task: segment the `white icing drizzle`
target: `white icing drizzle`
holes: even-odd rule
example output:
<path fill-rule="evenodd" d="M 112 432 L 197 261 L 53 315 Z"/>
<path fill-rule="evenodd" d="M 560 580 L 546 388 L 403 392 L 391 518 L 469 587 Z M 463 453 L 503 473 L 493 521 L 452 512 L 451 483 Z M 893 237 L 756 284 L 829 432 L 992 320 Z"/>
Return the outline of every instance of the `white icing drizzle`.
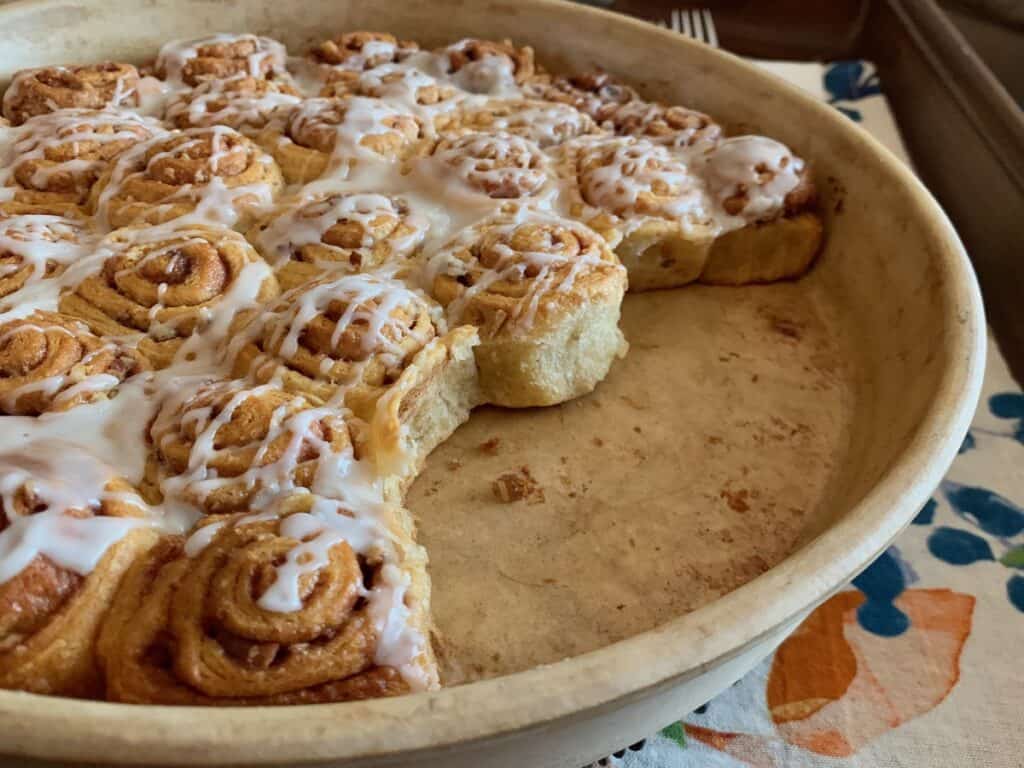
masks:
<path fill-rule="evenodd" d="M 52 72 L 58 76 L 65 75 L 71 83 L 76 78 L 73 69 L 69 67 L 57 65 L 53 66 L 25 69 L 15 72 L 3 96 L 3 107 L 5 112 L 10 111 L 15 103 L 21 98 L 21 92 L 26 83 L 37 77 L 40 72 Z M 105 106 L 110 107 L 117 107 L 121 106 L 130 107 L 132 103 L 140 100 L 137 86 L 127 83 L 125 77 L 121 76 L 116 79 L 114 92 Z"/>
<path fill-rule="evenodd" d="M 245 138 L 232 128 L 220 125 L 194 128 L 162 135 L 137 144 L 120 156 L 112 168 L 109 182 L 99 195 L 96 207 L 96 222 L 109 230 L 109 204 L 120 192 L 125 181 L 131 176 L 142 175 L 166 160 L 188 156 L 190 151 L 201 146 L 205 138 L 210 138 L 212 151 L 207 161 L 210 169 L 209 173 L 198 175 L 203 180 L 194 184 L 181 184 L 171 190 L 162 200 L 151 201 L 152 207 L 166 210 L 183 199 L 196 207 L 175 218 L 177 225 L 214 224 L 229 227 L 234 226 L 240 219 L 239 205 L 244 202 L 252 212 L 271 209 L 275 191 L 267 180 L 231 187 L 217 172 L 219 163 L 234 151 L 252 155 L 247 160 L 254 163 L 272 163 L 271 159 L 253 146 L 245 144 Z M 167 141 L 169 136 L 184 136 L 186 140 L 146 157 L 151 150 Z M 237 141 L 232 148 L 229 141 Z"/>
<path fill-rule="evenodd" d="M 207 37 L 196 39 L 170 41 L 161 48 L 156 61 L 157 72 L 163 72 L 166 80 L 180 82 L 187 63 L 199 55 L 199 49 L 208 46 L 241 44 L 250 44 L 256 49 L 246 57 L 246 73 L 254 77 L 263 77 L 269 74 L 284 73 L 287 56 L 287 52 L 283 44 L 275 40 L 250 34 L 237 35 L 220 33 Z"/>
<path fill-rule="evenodd" d="M 706 161 L 702 170 L 710 194 L 717 204 L 716 217 L 724 230 L 739 228 L 753 221 L 770 219 L 780 214 L 785 206 L 786 196 L 800 185 L 805 161 L 793 155 L 784 144 L 762 136 L 741 136 L 724 140 L 712 151 L 706 155 Z M 739 208 L 734 214 L 729 211 L 728 202 L 731 198 Z"/>
<path fill-rule="evenodd" d="M 370 251 L 377 243 L 373 232 L 380 222 L 399 222 L 410 230 L 402 236 L 387 235 L 387 245 L 390 259 L 408 258 L 423 241 L 428 225 L 424 217 L 410 210 L 403 200 L 375 193 L 354 193 L 350 194 L 327 194 L 286 208 L 263 229 L 255 240 L 262 253 L 270 258 L 273 267 L 279 268 L 304 246 L 316 244 L 343 255 L 343 249 L 322 241 L 326 231 L 339 224 L 355 224 L 362 230 L 363 235 L 359 246 L 352 250 L 363 264 L 369 261 Z M 341 257 L 337 262 L 323 261 L 318 263 L 325 267 L 350 268 L 349 260 Z"/>
<path fill-rule="evenodd" d="M 140 497 L 131 493 L 109 491 L 106 485 L 117 478 L 114 470 L 79 448 L 58 440 L 38 440 L 22 446 L 18 452 L 0 454 L 0 502 L 7 524 L 0 534 L 0 584 L 15 577 L 38 556 L 44 556 L 59 566 L 83 575 L 90 573 L 108 549 L 135 528 L 159 522 Z M 137 517 L 113 517 L 91 514 L 105 501 L 115 501 L 135 507 Z M 27 490 L 42 510 L 19 514 L 18 493 Z M 89 514 L 81 517 L 68 515 L 69 510 Z"/>
<path fill-rule="evenodd" d="M 96 238 L 77 222 L 53 215 L 19 215 L 0 219 L 0 281 L 27 268 L 29 272 L 20 288 L 0 300 L 0 322 L 7 318 L 6 311 L 15 306 L 24 311 L 34 295 L 54 293 L 40 287 L 39 283 L 51 275 L 58 276 L 69 266 L 87 257 L 96 247 Z"/>
<path fill-rule="evenodd" d="M 94 179 L 111 162 L 101 157 L 89 158 L 78 156 L 77 148 L 100 147 L 117 142 L 137 143 L 154 135 L 159 136 L 165 133 L 161 124 L 156 120 L 127 111 L 109 108 L 102 110 L 64 109 L 33 117 L 12 131 L 13 135 L 0 166 L 0 202 L 14 198 L 16 185 L 27 182 L 27 188 L 45 191 L 51 179 L 57 178 L 62 180 L 61 188 L 66 187 L 66 179 Z M 57 147 L 71 147 L 76 157 L 54 160 L 52 153 Z M 23 174 L 15 175 L 30 162 L 36 162 L 36 166 L 28 180 Z"/>
<path fill-rule="evenodd" d="M 249 75 L 241 74 L 225 79 L 205 81 L 190 91 L 182 93 L 167 105 L 163 118 L 174 125 L 183 117 L 189 126 L 200 127 L 219 125 L 228 125 L 244 132 L 263 128 L 269 121 L 274 111 L 280 108 L 294 106 L 300 103 L 300 97 L 278 90 L 271 86 L 261 93 L 232 89 L 232 84 L 247 83 Z"/>

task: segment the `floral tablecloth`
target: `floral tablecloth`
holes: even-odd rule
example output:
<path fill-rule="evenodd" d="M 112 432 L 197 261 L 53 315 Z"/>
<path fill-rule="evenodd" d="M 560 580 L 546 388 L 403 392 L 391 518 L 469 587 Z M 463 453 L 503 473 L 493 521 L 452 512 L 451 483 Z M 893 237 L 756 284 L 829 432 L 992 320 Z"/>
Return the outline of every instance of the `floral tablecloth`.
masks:
<path fill-rule="evenodd" d="M 950 472 L 908 529 L 887 552 L 852 583 L 817 609 L 777 652 L 730 689 L 649 739 L 602 763 L 629 768 L 972 768 L 1024 767 L 1024 424 L 1024 398 L 994 344 L 990 342 L 984 391 L 973 425 Z M 809 90 L 858 121 L 904 159 L 906 155 L 872 66 L 853 60 L 826 65 L 761 62 L 767 68 Z"/>

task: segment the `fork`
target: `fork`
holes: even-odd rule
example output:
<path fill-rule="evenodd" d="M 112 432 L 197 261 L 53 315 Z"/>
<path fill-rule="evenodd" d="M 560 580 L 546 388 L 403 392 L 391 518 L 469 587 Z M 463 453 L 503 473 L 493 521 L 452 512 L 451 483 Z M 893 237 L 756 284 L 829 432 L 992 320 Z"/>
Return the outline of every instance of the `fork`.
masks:
<path fill-rule="evenodd" d="M 710 9 L 677 9 L 671 11 L 669 24 L 662 21 L 657 22 L 659 26 L 667 27 L 678 33 L 717 48 L 719 43 L 716 29 Z"/>

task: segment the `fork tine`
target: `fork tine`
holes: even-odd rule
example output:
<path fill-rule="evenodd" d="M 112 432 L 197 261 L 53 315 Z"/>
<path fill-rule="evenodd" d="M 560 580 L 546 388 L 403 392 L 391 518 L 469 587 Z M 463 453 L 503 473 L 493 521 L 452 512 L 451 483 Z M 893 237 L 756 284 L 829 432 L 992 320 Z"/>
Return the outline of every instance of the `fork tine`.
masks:
<path fill-rule="evenodd" d="M 711 46 L 716 48 L 720 46 L 711 10 L 704 8 L 701 13 L 704 24 L 706 42 Z"/>
<path fill-rule="evenodd" d="M 670 25 L 672 30 L 677 33 L 681 32 L 680 14 L 679 9 L 673 9 L 671 13 L 671 23 Z"/>
<path fill-rule="evenodd" d="M 690 9 L 686 11 L 688 17 L 693 39 L 701 42 L 705 42 L 703 30 L 700 18 L 699 13 L 696 9 Z"/>
<path fill-rule="evenodd" d="M 681 33 L 685 36 L 692 38 L 694 37 L 694 31 L 691 24 L 691 20 L 688 12 L 682 11 L 678 11 L 681 22 Z"/>

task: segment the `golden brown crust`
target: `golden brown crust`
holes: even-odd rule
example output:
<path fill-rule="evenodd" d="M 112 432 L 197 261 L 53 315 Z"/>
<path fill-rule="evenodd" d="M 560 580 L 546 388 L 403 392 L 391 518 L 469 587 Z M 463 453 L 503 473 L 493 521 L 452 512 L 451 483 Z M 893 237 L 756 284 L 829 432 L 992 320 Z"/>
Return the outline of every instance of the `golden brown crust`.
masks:
<path fill-rule="evenodd" d="M 144 228 L 130 228 L 117 231 L 103 242 L 109 255 L 98 270 L 61 298 L 61 311 L 86 321 L 98 333 L 115 336 L 143 334 L 138 348 L 158 369 L 169 365 L 185 340 L 208 324 L 231 291 L 256 289 L 250 300 L 264 301 L 278 295 L 277 283 L 271 272 L 240 234 L 215 227 L 185 227 L 166 233 L 151 234 Z M 244 273 L 248 282 L 238 289 Z"/>
<path fill-rule="evenodd" d="M 320 177 L 329 169 L 353 166 L 364 156 L 375 160 L 397 161 L 409 153 L 422 135 L 422 125 L 412 114 L 373 99 L 355 97 L 348 99 L 326 98 L 307 99 L 295 107 L 281 109 L 257 140 L 276 159 L 289 183 L 306 183 Z"/>
<path fill-rule="evenodd" d="M 275 566 L 301 542 L 281 532 L 289 517 L 263 522 L 246 522 L 243 515 L 214 522 L 222 526 L 208 545 L 192 559 L 184 553 L 181 539 L 167 539 L 135 563 L 125 578 L 99 640 L 99 655 L 104 668 L 108 695 L 112 700 L 139 703 L 229 705 L 267 705 L 340 701 L 402 694 L 410 688 L 395 669 L 375 665 L 376 631 L 360 594 L 373 587 L 377 572 L 373 560 L 356 556 L 344 541 L 330 548 L 328 564 L 300 582 L 301 609 L 286 614 L 263 609 L 258 600 L 274 581 Z"/>
<path fill-rule="evenodd" d="M 112 110 L 67 110 L 31 118 L 16 131 L 14 147 L 17 158 L 7 170 L 0 169 L 3 185 L 11 189 L 10 199 L 0 203 L 0 214 L 46 214 L 80 217 L 87 212 L 89 199 L 99 179 L 125 153 L 138 144 L 164 133 L 158 121 Z"/>
<path fill-rule="evenodd" d="M 38 311 L 28 317 L 0 324 L 0 413 L 15 415 L 38 415 L 43 413 L 66 411 L 76 406 L 115 396 L 122 381 L 150 367 L 148 362 L 134 350 L 114 340 L 100 338 L 92 334 L 85 324 L 68 315 Z"/>
<path fill-rule="evenodd" d="M 202 82 L 192 90 L 182 94 L 168 104 L 163 119 L 180 129 L 224 125 L 239 131 L 246 135 L 254 135 L 264 128 L 276 110 L 283 106 L 294 106 L 300 102 L 300 93 L 287 83 L 269 80 L 249 75 L 239 75 L 226 79 L 213 79 Z"/>
<path fill-rule="evenodd" d="M 175 494 L 212 515 L 244 510 L 257 495 L 269 487 L 311 487 L 318 473 L 318 460 L 327 454 L 343 456 L 354 452 L 347 420 L 334 409 L 310 410 L 321 403 L 313 398 L 292 394 L 272 385 L 254 386 L 238 380 L 207 382 L 175 394 L 163 403 L 148 433 L 152 447 L 143 488 L 149 498 L 159 498 L 159 488 L 172 487 Z M 208 433 L 208 440 L 198 440 Z"/>
<path fill-rule="evenodd" d="M 261 78 L 271 78 L 285 74 L 285 47 L 273 39 L 248 34 L 238 35 L 218 35 L 205 39 L 172 43 L 163 48 L 155 64 L 155 71 L 158 77 L 194 86 L 211 79 L 224 79 L 240 75 L 248 75 Z"/>
<path fill-rule="evenodd" d="M 352 71 L 368 70 L 385 64 L 400 62 L 419 49 L 415 42 L 399 39 L 388 33 L 365 31 L 354 31 L 341 34 L 318 44 L 310 50 L 309 57 L 314 63 L 341 70 Z"/>
<path fill-rule="evenodd" d="M 3 115 L 15 125 L 20 125 L 32 116 L 46 114 L 59 109 L 77 108 L 82 109 L 101 109 L 105 107 L 136 106 L 139 102 L 138 88 L 140 75 L 137 69 L 128 63 L 105 62 L 92 65 L 58 66 L 19 71 L 15 73 L 3 99 Z"/>
<path fill-rule="evenodd" d="M 96 635 L 123 574 L 133 560 L 151 547 L 157 537 L 154 531 L 136 527 L 108 549 L 92 572 L 84 576 L 60 565 L 40 553 L 18 574 L 0 585 L 0 688 L 10 688 L 50 694 L 97 698 L 103 689 L 94 656 Z M 8 509 L 0 499 L 0 533 L 20 519 L 45 512 L 56 511 L 71 517 L 86 518 L 95 516 L 140 517 L 145 514 L 144 506 L 127 482 L 118 478 L 111 479 L 105 488 L 111 495 L 87 506 L 51 511 L 47 503 L 36 494 L 31 470 L 32 459 L 24 459 L 20 462 L 28 471 L 28 480 L 15 488 L 8 498 L 13 499 L 13 509 Z"/>
<path fill-rule="evenodd" d="M 185 216 L 212 197 L 219 216 L 227 216 L 226 224 L 244 227 L 264 208 L 270 206 L 284 185 L 279 167 L 249 139 L 230 128 L 217 126 L 193 129 L 152 140 L 135 148 L 104 173 L 92 190 L 90 206 L 110 229 L 137 224 L 158 224 Z"/>

